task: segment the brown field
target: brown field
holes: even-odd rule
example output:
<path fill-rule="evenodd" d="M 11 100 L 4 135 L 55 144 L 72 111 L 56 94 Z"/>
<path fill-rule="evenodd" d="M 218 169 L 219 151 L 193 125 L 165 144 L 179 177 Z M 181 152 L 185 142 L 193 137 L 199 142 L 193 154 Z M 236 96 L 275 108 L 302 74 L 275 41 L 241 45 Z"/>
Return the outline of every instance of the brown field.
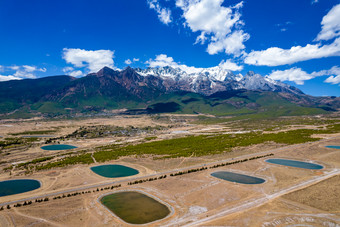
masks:
<path fill-rule="evenodd" d="M 268 143 L 235 149 L 231 152 L 207 156 L 155 160 L 151 157 L 124 157 L 106 163 L 121 164 L 138 169 L 140 173 L 135 176 L 116 179 L 110 179 L 94 174 L 89 167 L 100 164 L 96 163 L 89 165 L 76 165 L 31 173 L 27 175 L 22 171 L 1 172 L 0 180 L 24 178 L 36 179 L 42 181 L 42 187 L 34 191 L 0 198 L 0 203 L 9 202 L 52 193 L 63 192 L 70 189 L 79 189 L 78 192 L 91 190 L 91 193 L 78 195 L 55 200 L 50 196 L 48 201 L 15 208 L 0 210 L 0 226 L 132 226 L 123 222 L 106 210 L 97 200 L 101 195 L 119 190 L 141 190 L 156 197 L 170 205 L 174 211 L 172 215 L 151 225 L 158 226 L 294 226 L 300 225 L 309 226 L 339 226 L 340 220 L 340 187 L 339 182 L 340 157 L 339 150 L 324 148 L 330 144 L 340 144 L 340 134 L 332 134 L 317 142 L 288 146 L 272 143 Z M 195 125 L 188 121 L 180 122 L 160 122 L 146 116 L 138 117 L 125 117 L 119 116 L 113 118 L 55 121 L 36 121 L 2 122 L 1 136 L 24 131 L 57 129 L 56 136 L 69 134 L 81 126 L 92 125 L 138 126 L 161 125 L 168 128 L 162 131 L 156 132 L 157 139 L 171 138 L 192 134 L 227 132 L 231 129 L 223 125 Z M 234 159 L 246 156 L 250 157 L 260 152 L 274 153 L 274 157 L 313 161 L 324 166 L 323 170 L 309 170 L 282 166 L 266 163 L 264 158 L 213 169 L 173 177 L 169 176 L 165 179 L 133 185 L 126 185 L 130 180 L 152 174 L 158 174 L 195 165 L 202 165 L 221 160 Z M 11 150 L 10 155 L 0 157 L 6 159 L 6 163 L 0 164 L 1 169 L 15 162 L 28 161 L 38 157 L 65 153 L 70 151 L 43 151 L 39 148 L 42 142 L 37 141 L 36 145 L 23 149 Z M 116 142 L 122 143 L 139 141 L 150 135 L 141 134 L 134 137 L 111 137 L 82 140 L 68 140 L 66 144 L 71 144 L 79 147 L 74 152 Z M 210 173 L 222 170 L 233 171 L 263 178 L 267 181 L 258 185 L 247 185 L 229 182 L 212 177 Z M 119 189 L 96 191 L 100 184 L 110 183 L 115 186 L 118 182 L 123 185 Z M 80 190 L 83 186 L 89 188 Z"/>

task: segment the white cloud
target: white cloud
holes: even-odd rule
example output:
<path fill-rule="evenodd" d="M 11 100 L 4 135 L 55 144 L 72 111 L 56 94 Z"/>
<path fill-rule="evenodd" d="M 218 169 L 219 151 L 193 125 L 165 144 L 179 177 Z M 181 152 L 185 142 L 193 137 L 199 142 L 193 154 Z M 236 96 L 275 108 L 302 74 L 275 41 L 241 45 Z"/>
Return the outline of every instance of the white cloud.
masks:
<path fill-rule="evenodd" d="M 335 84 L 340 84 L 340 75 L 336 75 L 338 76 L 331 76 L 327 78 L 324 82 Z"/>
<path fill-rule="evenodd" d="M 255 65 L 276 66 L 296 63 L 297 62 L 334 56 L 340 56 L 340 35 L 340 3 L 331 9 L 328 14 L 323 17 L 322 23 L 322 29 L 315 40 L 319 41 L 322 40 L 329 40 L 333 38 L 337 38 L 331 43 L 322 45 L 321 43 L 313 44 L 308 44 L 305 46 L 294 46 L 289 49 L 284 49 L 277 47 L 272 47 L 265 50 L 259 51 L 253 51 L 247 55 L 244 60 L 245 64 Z"/>
<path fill-rule="evenodd" d="M 300 68 L 296 68 L 296 67 L 289 69 L 281 71 L 279 70 L 273 70 L 271 74 L 266 77 L 268 77 L 275 80 L 286 81 L 290 81 L 294 82 L 299 85 L 303 85 L 304 81 L 312 79 L 316 77 L 326 76 L 330 76 L 323 82 L 335 84 L 339 84 L 340 82 L 340 67 L 336 66 L 335 66 L 328 70 L 323 70 L 316 72 L 308 73 L 304 71 Z"/>
<path fill-rule="evenodd" d="M 8 76 L 0 75 L 0 81 L 4 81 L 15 80 L 21 80 L 22 78 L 17 77 L 10 75 Z"/>
<path fill-rule="evenodd" d="M 171 10 L 167 8 L 161 7 L 158 1 L 160 0 L 148 0 L 147 2 L 150 8 L 151 9 L 155 10 L 157 12 L 159 20 L 163 23 L 167 25 L 172 22 L 171 15 Z"/>
<path fill-rule="evenodd" d="M 37 78 L 35 74 L 34 76 L 34 74 L 30 72 L 24 71 L 18 70 L 20 71 L 16 71 L 13 75 L 14 77 L 21 78 L 26 78 L 33 79 Z"/>
<path fill-rule="evenodd" d="M 274 80 L 285 81 L 292 81 L 299 85 L 303 85 L 305 80 L 309 80 L 315 77 L 302 70 L 300 69 L 302 68 L 292 68 L 282 71 L 278 70 L 272 71 L 271 75 L 266 76 Z"/>
<path fill-rule="evenodd" d="M 68 48 L 64 48 L 63 51 L 63 58 L 66 62 L 71 64 L 75 67 L 79 68 L 83 68 L 86 67 L 89 71 L 90 72 L 96 72 L 100 70 L 102 68 L 106 66 L 109 67 L 114 68 L 114 63 L 113 59 L 114 55 L 114 51 L 108 50 L 89 50 Z"/>
<path fill-rule="evenodd" d="M 0 81 L 16 80 L 25 79 L 33 79 L 37 78 L 35 74 L 35 72 L 46 72 L 46 68 L 39 68 L 35 66 L 24 65 L 20 66 L 15 65 L 13 66 L 1 66 L 0 69 L 3 72 L 8 72 L 7 75 L 0 75 Z"/>
<path fill-rule="evenodd" d="M 80 70 L 76 70 L 72 67 L 65 67 L 64 69 L 63 67 L 63 72 L 70 76 L 74 77 L 78 77 L 83 76 L 83 72 Z"/>
<path fill-rule="evenodd" d="M 20 67 L 15 65 L 13 66 L 8 66 L 7 68 L 11 69 L 12 70 L 19 70 Z"/>
<path fill-rule="evenodd" d="M 243 68 L 242 64 L 241 66 L 240 66 L 228 59 L 229 60 L 221 61 L 219 65 L 219 66 L 224 69 L 226 70 L 237 71 L 241 71 Z"/>
<path fill-rule="evenodd" d="M 241 49 L 242 51 L 245 47 L 243 43 L 244 42 L 249 39 L 249 35 L 240 30 L 241 31 L 236 31 L 229 35 L 223 39 L 217 39 L 216 41 L 212 42 L 209 44 L 207 49 L 208 53 L 212 55 L 220 52 L 224 50 L 225 54 L 233 54 L 237 56 L 241 55 Z"/>
<path fill-rule="evenodd" d="M 329 40 L 340 35 L 340 4 L 339 4 L 335 6 L 328 12 L 328 14 L 324 16 L 321 23 L 322 27 L 322 29 L 320 33 L 318 35 L 316 39 L 317 40 Z"/>
<path fill-rule="evenodd" d="M 315 4 L 319 2 L 319 0 L 312 0 L 311 3 L 311 4 Z"/>
<path fill-rule="evenodd" d="M 34 66 L 24 65 L 23 67 L 26 72 L 32 72 L 37 70 L 38 69 Z"/>
<path fill-rule="evenodd" d="M 128 59 L 124 61 L 124 63 L 129 65 L 133 62 L 129 59 Z"/>
<path fill-rule="evenodd" d="M 245 47 L 243 43 L 244 42 L 249 39 L 249 34 L 245 33 L 240 29 L 244 22 L 240 19 L 241 15 L 239 10 L 243 5 L 243 1 L 234 6 L 228 7 L 222 6 L 223 0 L 177 0 L 175 5 L 183 10 L 183 17 L 185 20 L 185 26 L 187 26 L 194 32 L 201 32 L 196 39 L 196 43 L 200 43 L 203 44 L 208 41 L 209 42 L 207 50 L 209 54 L 215 54 L 223 51 L 228 54 L 232 54 L 238 56 Z"/>
<path fill-rule="evenodd" d="M 133 64 L 131 63 L 137 62 L 141 59 L 138 58 L 133 58 L 132 60 L 128 59 L 127 59 L 123 62 L 128 65 Z"/>
<path fill-rule="evenodd" d="M 178 65 L 174 60 L 172 57 L 168 57 L 168 56 L 164 54 L 159 54 L 161 55 L 157 55 L 155 59 L 149 59 L 148 61 L 144 62 L 150 66 L 148 67 L 163 67 L 168 66 L 177 67 Z"/>
<path fill-rule="evenodd" d="M 323 75 L 327 75 L 331 77 L 329 77 L 323 82 L 334 84 L 340 84 L 340 67 L 336 66 L 333 67 L 329 70 L 324 70 L 319 72 L 319 74 Z"/>
<path fill-rule="evenodd" d="M 337 38 L 333 43 L 326 45 L 317 44 L 311 45 L 313 44 L 308 44 L 304 47 L 300 46 L 294 46 L 289 49 L 283 49 L 276 47 L 272 47 L 265 50 L 259 51 L 253 51 L 246 56 L 244 60 L 245 64 L 255 65 L 276 66 L 295 63 L 297 62 L 333 56 L 340 56 L 340 38 Z"/>
<path fill-rule="evenodd" d="M 161 67 L 170 66 L 174 68 L 178 68 L 188 73 L 188 74 L 195 73 L 199 73 L 206 69 L 214 69 L 218 68 L 229 71 L 239 71 L 243 69 L 243 66 L 239 66 L 235 63 L 230 60 L 221 61 L 219 65 L 217 66 L 212 67 L 208 68 L 198 68 L 191 66 L 189 66 L 175 62 L 173 58 L 169 57 L 165 54 L 159 54 L 161 55 L 157 55 L 155 59 L 149 59 L 149 60 L 145 62 L 150 67 Z"/>

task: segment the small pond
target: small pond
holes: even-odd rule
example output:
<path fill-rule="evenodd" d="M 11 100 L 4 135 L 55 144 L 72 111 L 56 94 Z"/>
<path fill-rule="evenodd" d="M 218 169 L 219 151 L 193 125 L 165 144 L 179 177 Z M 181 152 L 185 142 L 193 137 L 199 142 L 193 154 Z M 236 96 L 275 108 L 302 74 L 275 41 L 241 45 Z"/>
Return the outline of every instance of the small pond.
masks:
<path fill-rule="evenodd" d="M 42 146 L 41 149 L 50 151 L 53 150 L 51 151 L 58 150 L 67 150 L 76 148 L 78 147 L 70 145 L 62 144 L 56 144 L 52 145 Z"/>
<path fill-rule="evenodd" d="M 340 149 L 340 146 L 332 145 L 328 146 L 326 146 L 326 148 L 339 149 Z"/>
<path fill-rule="evenodd" d="M 16 179 L 18 180 L 13 180 L 1 181 L 0 184 L 0 197 L 5 196 L 17 194 L 26 192 L 34 190 L 39 188 L 41 185 L 39 181 L 30 179 Z"/>
<path fill-rule="evenodd" d="M 103 205 L 124 221 L 131 224 L 144 224 L 156 221 L 164 218 L 170 214 L 170 210 L 167 206 L 153 198 L 146 195 L 142 193 L 134 191 L 127 191 L 123 192 L 120 192 L 108 195 L 101 198 L 100 201 Z"/>
<path fill-rule="evenodd" d="M 237 173 L 225 171 L 220 171 L 210 174 L 213 176 L 220 179 L 226 180 L 232 182 L 240 183 L 245 184 L 260 184 L 265 182 L 265 180 L 264 179 L 251 176 Z"/>
<path fill-rule="evenodd" d="M 269 159 L 265 161 L 272 164 L 276 164 L 293 167 L 308 169 L 323 169 L 323 166 L 317 164 L 305 162 L 298 161 L 285 159 Z"/>
<path fill-rule="evenodd" d="M 131 176 L 135 175 L 139 173 L 139 171 L 133 168 L 128 167 L 123 165 L 119 165 L 114 164 L 110 165 L 102 165 L 89 168 L 95 173 L 101 176 L 110 178 L 114 178 Z"/>

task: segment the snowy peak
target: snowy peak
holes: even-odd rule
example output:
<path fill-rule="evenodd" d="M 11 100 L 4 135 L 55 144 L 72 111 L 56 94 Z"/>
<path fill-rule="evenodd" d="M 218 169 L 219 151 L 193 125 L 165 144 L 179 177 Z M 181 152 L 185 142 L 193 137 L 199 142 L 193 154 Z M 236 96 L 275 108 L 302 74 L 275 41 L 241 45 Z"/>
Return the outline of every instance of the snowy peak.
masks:
<path fill-rule="evenodd" d="M 181 66 L 172 67 L 170 66 L 161 67 L 153 68 L 142 69 L 138 68 L 136 70 L 140 75 L 147 76 L 149 75 L 156 76 L 166 79 L 166 78 L 170 78 L 175 80 L 179 80 L 186 79 L 186 80 L 191 79 L 193 80 L 199 76 L 202 77 L 207 77 L 211 80 L 216 81 L 225 81 L 230 79 L 234 79 L 235 75 L 231 71 L 223 69 L 221 67 L 201 68 L 189 67 L 181 65 Z"/>
<path fill-rule="evenodd" d="M 253 90 L 273 91 L 278 92 L 286 92 L 296 94 L 304 94 L 296 88 L 260 75 L 252 71 L 250 71 L 244 75 L 240 74 L 235 75 L 234 73 L 219 66 L 208 68 L 201 68 L 189 67 L 181 65 L 172 67 L 170 66 L 142 69 L 139 68 L 135 69 L 137 73 L 145 77 L 156 77 L 163 80 L 163 84 L 167 91 L 186 91 L 198 93 L 205 95 L 210 95 L 217 92 L 242 89 Z"/>

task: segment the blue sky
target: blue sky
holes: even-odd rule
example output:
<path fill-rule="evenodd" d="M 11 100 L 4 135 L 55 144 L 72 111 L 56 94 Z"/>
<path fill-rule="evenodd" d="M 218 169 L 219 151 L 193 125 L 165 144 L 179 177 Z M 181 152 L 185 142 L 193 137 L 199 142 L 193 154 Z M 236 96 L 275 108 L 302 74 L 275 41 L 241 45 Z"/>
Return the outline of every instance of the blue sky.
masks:
<path fill-rule="evenodd" d="M 0 0 L 0 80 L 31 78 L 55 75 L 67 74 L 79 77 L 97 70 L 106 65 L 113 68 L 158 66 L 167 65 L 177 66 L 182 65 L 198 67 L 210 67 L 219 66 L 243 74 L 250 70 L 296 86 L 306 93 L 313 95 L 331 95 L 340 96 L 340 0 L 246 0 L 242 1 L 230 0 L 100 0 L 93 1 L 83 0 L 54 1 L 38 0 Z"/>

